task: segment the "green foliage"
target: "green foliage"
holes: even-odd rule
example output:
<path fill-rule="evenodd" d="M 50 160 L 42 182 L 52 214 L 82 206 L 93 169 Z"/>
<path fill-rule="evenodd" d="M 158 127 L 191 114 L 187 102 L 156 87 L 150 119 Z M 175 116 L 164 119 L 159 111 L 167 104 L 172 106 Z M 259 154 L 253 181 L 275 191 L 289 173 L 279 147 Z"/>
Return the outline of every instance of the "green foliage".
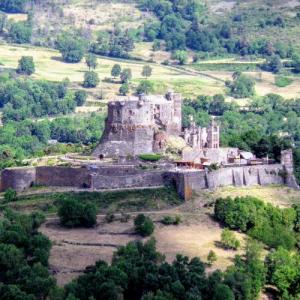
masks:
<path fill-rule="evenodd" d="M 50 252 L 51 244 L 48 238 L 38 232 L 38 228 L 44 221 L 44 216 L 35 213 L 23 215 L 10 211 L 6 211 L 0 223 L 0 275 L 1 279 L 0 288 L 0 299 L 24 299 L 28 300 L 39 299 L 46 299 L 50 291 L 55 285 L 55 279 L 50 276 L 48 270 L 48 260 Z"/>
<path fill-rule="evenodd" d="M 124 83 L 120 86 L 119 91 L 119 93 L 124 96 L 126 96 L 128 94 L 129 90 L 129 85 L 128 83 Z"/>
<path fill-rule="evenodd" d="M 144 237 L 149 236 L 152 234 L 155 228 L 153 223 L 151 219 L 148 217 L 142 214 L 139 214 L 134 220 L 135 231 L 138 235 L 139 234 Z"/>
<path fill-rule="evenodd" d="M 280 76 L 276 76 L 275 79 L 275 85 L 278 87 L 285 87 L 291 85 L 293 83 L 293 79 L 289 78 L 290 77 Z"/>
<path fill-rule="evenodd" d="M 210 250 L 207 257 L 208 264 L 211 265 L 215 262 L 217 261 L 217 257 L 216 253 L 212 250 Z"/>
<path fill-rule="evenodd" d="M 128 83 L 132 78 L 132 72 L 130 68 L 126 68 L 124 69 L 123 69 L 120 75 L 121 81 L 123 83 Z"/>
<path fill-rule="evenodd" d="M 75 101 L 78 107 L 79 106 L 83 106 L 85 103 L 87 99 L 87 95 L 88 96 L 86 91 L 83 90 L 79 90 L 75 92 Z"/>
<path fill-rule="evenodd" d="M 22 22 L 13 22 L 10 27 L 9 29 L 8 38 L 9 38 L 11 42 L 19 44 L 28 43 L 31 41 L 32 29 L 32 27 L 30 23 L 26 21 L 27 22 Z"/>
<path fill-rule="evenodd" d="M 88 88 L 94 88 L 98 85 L 100 81 L 99 78 L 98 73 L 97 73 L 93 71 L 89 71 L 84 74 L 84 76 L 83 87 Z"/>
<path fill-rule="evenodd" d="M 282 70 L 283 66 L 279 55 L 274 55 L 272 56 L 267 58 L 266 62 L 263 66 L 263 69 L 270 72 L 277 73 L 278 73 Z"/>
<path fill-rule="evenodd" d="M 179 225 L 181 222 L 181 217 L 178 215 L 174 216 L 165 216 L 161 221 L 162 224 L 167 225 Z"/>
<path fill-rule="evenodd" d="M 86 63 L 90 71 L 91 67 L 92 69 L 96 69 L 97 65 L 97 59 L 96 55 L 90 53 L 86 55 L 85 60 Z"/>
<path fill-rule="evenodd" d="M 230 85 L 230 95 L 236 98 L 245 98 L 253 96 L 255 93 L 255 84 L 254 80 L 250 77 L 242 74 L 239 74 Z"/>
<path fill-rule="evenodd" d="M 178 60 L 180 65 L 182 65 L 186 64 L 188 58 L 188 54 L 187 51 L 182 50 L 178 50 L 174 52 L 172 56 L 172 59 Z"/>
<path fill-rule="evenodd" d="M 121 72 L 121 66 L 118 64 L 114 64 L 114 66 L 112 68 L 111 72 L 111 76 L 113 76 L 115 78 L 120 76 Z"/>
<path fill-rule="evenodd" d="M 91 44 L 91 51 L 96 54 L 113 57 L 124 58 L 129 58 L 129 52 L 134 49 L 134 38 L 130 34 L 129 30 L 122 31 L 119 27 L 115 27 L 115 29 L 111 32 L 102 31 L 98 33 L 97 41 Z"/>
<path fill-rule="evenodd" d="M 15 79 L 11 76 L 7 77 L 4 73 L 0 78 L 0 108 L 3 108 L 3 117 L 2 121 L 5 123 L 11 120 L 20 121 L 28 118 L 37 117 L 41 117 L 46 115 L 65 114 L 74 110 L 76 106 L 76 102 L 74 100 L 74 95 L 68 91 L 67 82 L 55 83 L 40 80 L 38 81 L 27 78 L 26 79 L 20 78 Z"/>
<path fill-rule="evenodd" d="M 9 188 L 5 191 L 4 196 L 4 198 L 5 202 L 9 202 L 16 201 L 17 197 L 17 193 L 14 189 L 10 188 Z"/>
<path fill-rule="evenodd" d="M 142 72 L 142 76 L 147 78 L 151 76 L 152 72 L 152 68 L 148 65 L 144 65 L 146 66 L 143 66 Z"/>
<path fill-rule="evenodd" d="M 152 82 L 148 80 L 142 80 L 137 87 L 136 92 L 138 95 L 143 94 L 150 94 L 154 91 L 154 87 Z"/>
<path fill-rule="evenodd" d="M 33 59 L 33 57 L 29 56 L 22 56 L 20 60 L 19 59 L 19 64 L 17 69 L 17 73 L 22 74 L 30 75 L 34 73 L 35 71 L 35 65 Z"/>
<path fill-rule="evenodd" d="M 294 55 L 292 59 L 292 65 L 294 69 L 294 72 L 299 73 L 300 73 L 300 53 L 299 55 L 298 53 Z"/>
<path fill-rule="evenodd" d="M 80 202 L 75 199 L 66 198 L 62 197 L 59 204 L 58 214 L 62 225 L 68 227 L 91 227 L 95 225 L 97 220 L 96 219 L 97 210 L 95 204 L 89 202 L 83 203 L 85 202 Z"/>
<path fill-rule="evenodd" d="M 298 147 L 296 148 L 295 148 L 293 152 L 294 168 L 294 172 L 296 179 L 298 182 L 299 184 L 300 182 L 300 148 Z"/>
<path fill-rule="evenodd" d="M 214 293 L 213 300 L 235 300 L 234 295 L 232 291 L 229 287 L 229 286 L 224 284 L 220 284 L 216 286 L 216 289 Z"/>
<path fill-rule="evenodd" d="M 159 154 L 145 153 L 147 154 L 141 154 L 138 156 L 141 160 L 153 162 L 158 161 L 163 157 Z"/>
<path fill-rule="evenodd" d="M 57 39 L 56 44 L 57 49 L 61 52 L 63 60 L 68 63 L 77 63 L 81 61 L 84 55 L 85 49 L 85 42 L 81 37 L 76 34 L 69 33 L 67 32 L 62 33 Z"/>
<path fill-rule="evenodd" d="M 299 286 L 300 272 L 300 257 L 298 253 L 291 252 L 285 249 L 280 247 L 275 251 L 269 253 L 265 260 L 265 264 L 268 269 L 268 273 L 267 280 L 269 284 L 275 285 L 283 299 L 297 299 L 300 294 Z"/>
<path fill-rule="evenodd" d="M 271 248 L 277 248 L 281 246 L 287 249 L 291 249 L 294 248 L 296 242 L 293 230 L 295 225 L 296 215 L 296 211 L 292 208 L 280 209 L 269 204 L 265 204 L 260 200 L 250 196 L 233 199 L 229 197 L 225 199 L 217 199 L 215 206 L 214 213 L 216 219 L 233 229 L 238 229 L 248 233 L 252 237 L 262 241 Z"/>
<path fill-rule="evenodd" d="M 235 236 L 233 232 L 226 228 L 222 231 L 221 238 L 221 242 L 222 246 L 226 249 L 231 249 L 236 250 L 240 247 L 240 243 L 238 239 Z"/>

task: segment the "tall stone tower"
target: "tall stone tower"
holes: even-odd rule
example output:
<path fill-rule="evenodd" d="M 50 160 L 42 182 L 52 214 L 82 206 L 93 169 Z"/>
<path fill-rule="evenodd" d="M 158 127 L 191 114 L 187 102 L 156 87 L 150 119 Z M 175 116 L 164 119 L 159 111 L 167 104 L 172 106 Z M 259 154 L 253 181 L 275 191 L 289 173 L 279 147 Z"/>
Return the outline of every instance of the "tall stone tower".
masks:
<path fill-rule="evenodd" d="M 207 147 L 209 148 L 213 148 L 215 149 L 219 148 L 220 144 L 220 129 L 218 125 L 215 121 L 216 120 L 212 120 L 212 121 L 209 127 L 208 126 L 207 135 Z"/>
<path fill-rule="evenodd" d="M 181 95 L 169 91 L 166 96 L 155 95 L 155 96 L 142 95 L 138 97 L 132 97 L 125 99 L 110 102 L 108 105 L 108 115 L 105 124 L 105 129 L 99 144 L 93 153 L 97 158 L 135 156 L 143 153 L 160 152 L 165 145 L 163 137 L 167 135 L 181 135 L 182 124 L 181 115 Z"/>

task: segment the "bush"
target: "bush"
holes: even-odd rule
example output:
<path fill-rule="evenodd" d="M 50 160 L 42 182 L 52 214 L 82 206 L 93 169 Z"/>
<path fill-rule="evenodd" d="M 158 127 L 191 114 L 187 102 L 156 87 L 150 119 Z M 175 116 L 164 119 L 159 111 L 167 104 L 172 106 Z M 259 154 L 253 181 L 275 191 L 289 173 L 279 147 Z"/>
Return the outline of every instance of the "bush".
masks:
<path fill-rule="evenodd" d="M 5 202 L 9 202 L 16 201 L 17 197 L 17 193 L 14 189 L 10 188 L 9 188 L 5 191 L 4 196 L 4 198 Z"/>
<path fill-rule="evenodd" d="M 228 229 L 224 229 L 222 232 L 221 237 L 221 242 L 222 246 L 226 249 L 232 249 L 236 250 L 240 247 L 240 243 L 238 239 L 235 236 L 233 232 Z"/>
<path fill-rule="evenodd" d="M 149 236 L 153 233 L 155 227 L 151 219 L 143 214 L 139 214 L 135 219 L 134 222 L 135 228 L 135 232 L 139 234 L 144 237 Z"/>
<path fill-rule="evenodd" d="M 216 260 L 217 262 L 217 257 L 216 253 L 212 250 L 210 250 L 208 256 L 207 255 L 207 260 L 209 264 L 210 265 L 212 265 Z"/>
<path fill-rule="evenodd" d="M 23 57 L 19 60 L 19 64 L 17 69 L 17 73 L 22 74 L 30 75 L 34 73 L 35 71 L 35 65 L 33 59 L 33 57 L 29 56 L 21 56 Z"/>
<path fill-rule="evenodd" d="M 115 64 L 112 68 L 111 72 L 111 76 L 113 76 L 115 78 L 120 76 L 121 72 L 121 66 L 119 64 Z"/>
<path fill-rule="evenodd" d="M 77 106 L 83 106 L 85 104 L 87 97 L 87 92 L 82 90 L 78 90 L 80 91 L 76 91 L 75 94 L 75 99 Z"/>
<path fill-rule="evenodd" d="M 100 81 L 97 73 L 93 71 L 90 71 L 85 73 L 84 78 L 83 87 L 88 88 L 94 88 L 98 85 Z"/>
<path fill-rule="evenodd" d="M 141 154 L 138 156 L 141 160 L 153 162 L 158 161 L 163 157 L 159 154 L 154 154 L 148 153 L 150 154 Z"/>
<path fill-rule="evenodd" d="M 239 74 L 230 85 L 230 95 L 236 98 L 245 98 L 253 96 L 255 93 L 255 84 L 254 80 L 250 77 L 242 74 Z"/>
<path fill-rule="evenodd" d="M 70 227 L 93 227 L 96 223 L 96 217 L 97 211 L 96 206 L 92 203 L 86 202 L 88 203 L 81 202 L 68 198 L 62 198 L 59 203 L 58 214 L 60 221 L 63 226 Z"/>
<path fill-rule="evenodd" d="M 165 216 L 161 221 L 162 224 L 167 225 L 179 225 L 181 222 L 181 217 L 177 215 L 178 216 L 172 217 L 174 216 Z"/>
<path fill-rule="evenodd" d="M 119 91 L 119 93 L 124 96 L 125 96 L 127 95 L 129 91 L 129 87 L 128 83 L 124 83 L 120 86 Z"/>
<path fill-rule="evenodd" d="M 284 87 L 288 86 L 293 83 L 293 80 L 291 78 L 283 76 L 276 76 L 275 79 L 275 85 L 278 87 Z"/>

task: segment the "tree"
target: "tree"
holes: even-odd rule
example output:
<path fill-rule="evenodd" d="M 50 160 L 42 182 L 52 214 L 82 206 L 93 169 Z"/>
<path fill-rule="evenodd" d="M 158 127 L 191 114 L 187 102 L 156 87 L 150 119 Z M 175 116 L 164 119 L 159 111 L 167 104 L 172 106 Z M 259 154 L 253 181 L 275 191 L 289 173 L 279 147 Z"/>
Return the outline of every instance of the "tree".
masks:
<path fill-rule="evenodd" d="M 22 56 L 20 60 L 19 61 L 18 67 L 17 69 L 17 73 L 22 74 L 30 75 L 34 73 L 35 71 L 35 65 L 33 59 L 33 57 L 29 56 Z"/>
<path fill-rule="evenodd" d="M 146 77 L 150 77 L 152 73 L 152 69 L 149 65 L 145 65 L 142 70 L 142 76 L 148 78 Z"/>
<path fill-rule="evenodd" d="M 31 39 L 32 32 L 32 28 L 30 24 L 27 22 L 14 22 L 10 27 L 8 35 L 10 39 L 12 42 L 20 44 L 25 43 L 29 43 Z"/>
<path fill-rule="evenodd" d="M 75 92 L 75 99 L 77 106 L 83 106 L 85 104 L 87 97 L 87 92 L 82 90 L 79 90 Z"/>
<path fill-rule="evenodd" d="M 212 250 L 210 250 L 208 255 L 207 258 L 208 263 L 211 265 L 217 260 L 217 256 L 215 252 Z"/>
<path fill-rule="evenodd" d="M 134 222 L 135 228 L 135 232 L 139 234 L 144 237 L 148 236 L 152 234 L 154 230 L 154 225 L 151 219 L 143 214 L 139 214 L 135 219 Z"/>
<path fill-rule="evenodd" d="M 24 11 L 24 7 L 25 3 L 29 0 L 4 0 L 0 1 L 0 10 L 4 11 L 8 13 L 20 13 Z"/>
<path fill-rule="evenodd" d="M 127 95 L 129 91 L 129 87 L 128 83 L 123 83 L 119 89 L 119 93 L 124 96 L 125 96 Z"/>
<path fill-rule="evenodd" d="M 188 53 L 184 50 L 178 50 L 174 52 L 172 56 L 173 59 L 178 60 L 180 65 L 184 65 L 187 61 L 188 57 Z"/>
<path fill-rule="evenodd" d="M 233 300 L 235 299 L 234 295 L 232 291 L 229 287 L 230 286 L 221 283 L 217 285 L 216 288 L 214 292 L 213 300 Z"/>
<path fill-rule="evenodd" d="M 115 78 L 120 76 L 121 72 L 121 66 L 119 64 L 115 64 L 112 68 L 111 72 L 111 76 L 113 76 Z"/>
<path fill-rule="evenodd" d="M 253 96 L 255 92 L 255 83 L 253 79 L 250 77 L 242 74 L 238 76 L 237 76 L 235 80 L 230 84 L 230 93 L 233 97 L 238 98 L 245 98 Z"/>
<path fill-rule="evenodd" d="M 6 202 L 11 202 L 16 200 L 17 198 L 17 193 L 14 189 L 10 188 L 9 188 L 5 191 L 4 196 L 5 203 Z"/>
<path fill-rule="evenodd" d="M 67 227 L 81 227 L 79 226 L 88 227 L 93 227 L 96 223 L 96 215 L 97 211 L 96 206 L 92 203 L 88 202 L 86 203 L 82 202 L 69 198 L 62 198 L 59 203 L 58 215 L 60 219 L 61 224 Z"/>
<path fill-rule="evenodd" d="M 124 68 L 120 75 L 121 81 L 123 83 L 127 83 L 131 80 L 132 76 L 132 73 L 130 68 L 126 68 L 125 70 Z"/>
<path fill-rule="evenodd" d="M 96 69 L 97 65 L 97 59 L 96 55 L 89 53 L 90 54 L 86 55 L 85 60 L 87 65 L 90 71 L 91 67 L 92 69 Z"/>
<path fill-rule="evenodd" d="M 154 88 L 153 84 L 152 82 L 147 80 L 144 80 L 140 82 L 136 90 L 137 94 L 149 94 L 153 92 Z"/>
<path fill-rule="evenodd" d="M 232 249 L 236 250 L 240 247 L 240 243 L 238 239 L 235 236 L 233 232 L 226 228 L 226 229 L 223 230 L 221 236 L 221 242 L 222 246 L 226 249 Z"/>
<path fill-rule="evenodd" d="M 84 78 L 83 87 L 88 88 L 94 88 L 98 85 L 100 81 L 97 73 L 93 71 L 89 71 L 84 74 Z"/>
<path fill-rule="evenodd" d="M 264 69 L 271 72 L 275 73 L 279 73 L 281 70 L 283 66 L 280 57 L 278 55 L 274 55 L 268 58 L 267 58 L 266 62 L 263 66 Z"/>
<path fill-rule="evenodd" d="M 85 43 L 83 39 L 79 37 L 69 33 L 63 33 L 63 34 L 59 36 L 56 42 L 57 49 L 61 52 L 64 61 L 68 63 L 77 63 L 81 61 L 84 55 L 85 47 Z"/>

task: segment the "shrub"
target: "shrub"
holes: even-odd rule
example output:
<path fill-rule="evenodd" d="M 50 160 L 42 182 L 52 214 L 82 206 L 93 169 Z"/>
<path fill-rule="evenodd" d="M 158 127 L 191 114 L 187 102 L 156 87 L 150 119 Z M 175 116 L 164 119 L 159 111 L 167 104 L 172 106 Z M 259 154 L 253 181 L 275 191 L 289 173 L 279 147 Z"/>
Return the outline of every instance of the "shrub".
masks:
<path fill-rule="evenodd" d="M 83 87 L 88 88 L 94 88 L 98 85 L 100 81 L 97 73 L 93 71 L 90 71 L 85 73 L 84 78 Z"/>
<path fill-rule="evenodd" d="M 179 225 L 181 222 L 181 217 L 177 215 L 178 216 L 172 217 L 174 216 L 165 216 L 161 221 L 162 224 L 167 225 Z"/>
<path fill-rule="evenodd" d="M 126 68 L 121 72 L 120 76 L 122 84 L 123 83 L 128 83 L 132 78 L 132 72 L 130 68 Z"/>
<path fill-rule="evenodd" d="M 153 233 L 155 227 L 151 219 L 143 214 L 139 214 L 135 219 L 134 222 L 135 228 L 135 232 L 139 234 L 144 237 L 149 236 Z"/>
<path fill-rule="evenodd" d="M 278 87 L 284 87 L 288 86 L 293 83 L 293 80 L 291 78 L 283 76 L 276 76 L 275 79 L 275 85 Z"/>
<path fill-rule="evenodd" d="M 58 214 L 61 224 L 67 227 L 93 227 L 96 223 L 96 217 L 97 211 L 96 206 L 92 203 L 88 202 L 86 203 L 82 202 L 69 198 L 62 198 L 59 203 Z"/>
<path fill-rule="evenodd" d="M 148 153 L 150 154 L 141 154 L 138 156 L 141 160 L 154 162 L 157 161 L 158 161 L 163 157 L 159 154 L 154 154 Z"/>
<path fill-rule="evenodd" d="M 239 74 L 230 85 L 230 95 L 236 98 L 245 98 L 253 96 L 255 92 L 255 84 L 254 80 L 250 77 L 242 74 Z"/>
<path fill-rule="evenodd" d="M 80 91 L 76 91 L 75 94 L 75 99 L 77 106 L 83 106 L 85 104 L 87 97 L 87 92 L 82 90 L 78 90 Z"/>
<path fill-rule="evenodd" d="M 216 260 L 217 262 L 217 257 L 216 253 L 212 250 L 210 250 L 208 256 L 207 255 L 207 260 L 209 264 L 210 265 L 212 265 Z"/>
<path fill-rule="evenodd" d="M 115 64 L 112 68 L 111 72 L 111 76 L 113 76 L 115 78 L 120 76 L 121 72 L 121 66 L 119 64 Z"/>
<path fill-rule="evenodd" d="M 17 193 L 14 189 L 10 188 L 9 188 L 5 191 L 4 196 L 5 203 L 6 202 L 11 202 L 16 200 L 17 198 Z"/>
<path fill-rule="evenodd" d="M 19 64 L 17 69 L 17 73 L 22 74 L 30 75 L 34 73 L 35 71 L 35 65 L 33 59 L 33 57 L 29 56 L 21 56 L 23 57 L 19 60 Z"/>
<path fill-rule="evenodd" d="M 127 95 L 129 91 L 129 87 L 128 83 L 124 83 L 120 86 L 119 91 L 119 93 L 124 96 L 125 96 Z"/>
<path fill-rule="evenodd" d="M 136 90 L 136 93 L 140 95 L 141 94 L 149 94 L 153 92 L 154 91 L 154 87 L 152 82 L 147 80 L 142 80 L 139 84 Z"/>
<path fill-rule="evenodd" d="M 236 250 L 240 247 L 240 243 L 238 239 L 235 236 L 233 232 L 226 228 L 226 229 L 223 230 L 221 236 L 221 242 L 222 246 L 226 249 L 232 249 Z"/>
<path fill-rule="evenodd" d="M 27 22 L 15 22 L 17 23 L 12 23 L 12 24 L 9 30 L 9 34 L 8 34 L 11 41 L 15 43 L 21 44 L 30 42 L 32 33 L 32 29 L 31 25 Z"/>

